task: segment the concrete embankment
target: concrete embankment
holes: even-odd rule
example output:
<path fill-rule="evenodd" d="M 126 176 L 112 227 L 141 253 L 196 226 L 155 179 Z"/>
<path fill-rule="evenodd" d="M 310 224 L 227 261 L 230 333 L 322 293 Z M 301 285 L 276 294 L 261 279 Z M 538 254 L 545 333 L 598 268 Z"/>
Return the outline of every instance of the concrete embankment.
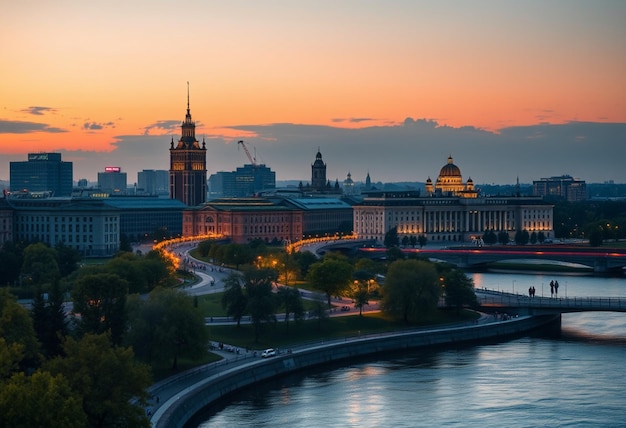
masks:
<path fill-rule="evenodd" d="M 508 337 L 522 334 L 550 324 L 560 322 L 560 315 L 544 315 L 542 316 L 525 316 L 504 321 L 449 328 L 433 329 L 363 337 L 346 340 L 327 342 L 281 354 L 276 357 L 268 359 L 252 359 L 237 366 L 199 378 L 195 384 L 184 388 L 165 402 L 152 417 L 153 427 L 182 427 L 205 406 L 235 391 L 255 383 L 291 372 L 314 366 L 371 354 L 426 347 L 469 343 Z"/>

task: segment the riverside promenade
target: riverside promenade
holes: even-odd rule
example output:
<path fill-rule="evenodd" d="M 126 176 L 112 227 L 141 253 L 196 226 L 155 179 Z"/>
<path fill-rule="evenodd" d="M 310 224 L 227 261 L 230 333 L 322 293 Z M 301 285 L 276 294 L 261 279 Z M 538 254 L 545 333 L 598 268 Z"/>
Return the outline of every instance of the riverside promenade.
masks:
<path fill-rule="evenodd" d="M 153 427 L 182 427 L 204 407 L 238 390 L 267 379 L 315 366 L 368 355 L 428 347 L 467 344 L 486 340 L 503 339 L 560 323 L 560 315 L 505 317 L 484 314 L 477 322 L 416 329 L 371 335 L 366 335 L 301 345 L 287 349 L 281 349 L 276 357 L 263 359 L 258 352 L 239 350 L 226 351 L 220 350 L 214 351 L 223 356 L 223 360 L 183 372 L 154 384 L 149 390 L 152 398 L 148 409 Z"/>

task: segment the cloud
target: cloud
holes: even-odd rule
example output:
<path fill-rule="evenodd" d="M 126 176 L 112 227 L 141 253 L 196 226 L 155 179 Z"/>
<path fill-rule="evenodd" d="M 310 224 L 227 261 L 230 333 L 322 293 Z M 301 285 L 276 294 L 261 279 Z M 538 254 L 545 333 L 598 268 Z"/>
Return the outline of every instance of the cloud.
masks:
<path fill-rule="evenodd" d="M 343 181 L 349 171 L 355 181 L 364 181 L 368 172 L 374 182 L 424 182 L 428 177 L 435 179 L 451 154 L 465 181 L 471 177 L 476 185 L 493 183 L 514 184 L 519 176 L 520 183 L 530 183 L 541 178 L 567 174 L 591 183 L 613 180 L 618 183 L 626 183 L 626 169 L 622 166 L 626 155 L 626 123 L 572 122 L 558 125 L 548 124 L 508 127 L 493 132 L 469 126 L 458 128 L 440 125 L 436 120 L 408 118 L 401 123 L 352 129 L 333 126 L 287 123 L 234 125 L 227 128 L 236 134 L 246 134 L 245 142 L 259 163 L 263 163 L 276 172 L 277 180 L 295 180 L 310 181 L 312 164 L 319 147 L 327 167 L 327 179 Z M 137 181 L 137 172 L 146 169 L 169 169 L 169 152 L 171 137 L 163 135 L 145 135 L 118 135 L 112 144 L 113 150 L 108 152 L 63 151 L 63 160 L 74 161 L 74 177 L 95 180 L 98 171 L 109 165 L 120 166 L 128 175 L 128 183 Z M 223 171 L 232 171 L 250 161 L 236 143 L 237 138 L 213 135 L 206 138 L 208 175 Z M 176 130 L 173 139 L 178 140 L 180 130 Z"/>
<path fill-rule="evenodd" d="M 47 124 L 34 122 L 20 121 L 9 121 L 0 119 L 0 134 L 23 134 L 36 132 L 57 133 L 63 133 L 68 131 L 62 128 L 52 127 Z"/>
<path fill-rule="evenodd" d="M 114 122 L 99 123 L 95 122 L 85 122 L 82 127 L 85 130 L 93 131 L 96 130 L 102 130 L 102 129 L 110 127 L 111 128 L 115 128 L 115 126 Z"/>
<path fill-rule="evenodd" d="M 334 123 L 346 123 L 344 122 L 353 123 L 359 123 L 371 121 L 378 121 L 378 119 L 372 118 L 335 118 L 331 120 Z"/>
<path fill-rule="evenodd" d="M 144 128 L 144 135 L 151 135 L 151 131 L 154 130 L 161 131 L 157 134 L 167 134 L 171 133 L 179 128 L 181 122 L 178 120 L 161 120 L 149 125 Z"/>
<path fill-rule="evenodd" d="M 21 112 L 34 115 L 44 115 L 45 113 L 52 112 L 52 113 L 56 112 L 56 109 L 50 107 L 38 106 L 30 106 L 25 109 L 21 110 Z"/>

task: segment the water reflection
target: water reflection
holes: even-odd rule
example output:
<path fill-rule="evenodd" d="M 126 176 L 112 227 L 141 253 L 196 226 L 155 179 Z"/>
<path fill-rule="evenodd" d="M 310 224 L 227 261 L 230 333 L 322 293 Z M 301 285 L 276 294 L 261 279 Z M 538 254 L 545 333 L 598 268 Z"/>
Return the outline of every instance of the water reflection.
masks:
<path fill-rule="evenodd" d="M 510 341 L 458 348 L 418 350 L 390 355 L 384 354 L 314 369 L 264 383 L 237 394 L 231 402 L 207 409 L 200 419 L 201 427 L 225 427 L 240 426 L 275 427 L 283 424 L 300 428 L 316 428 L 320 426 L 398 427 L 467 426 L 624 426 L 623 398 L 626 394 L 626 378 L 622 375 L 626 362 L 626 314 L 606 312 L 563 314 L 561 331 L 554 334 L 538 333 Z M 511 291 L 514 284 L 519 293 L 534 284 L 539 296 L 540 284 L 556 279 L 567 288 L 570 296 L 590 297 L 605 296 L 626 297 L 626 279 L 620 278 L 577 277 L 561 275 L 512 275 L 472 273 L 476 286 Z"/>

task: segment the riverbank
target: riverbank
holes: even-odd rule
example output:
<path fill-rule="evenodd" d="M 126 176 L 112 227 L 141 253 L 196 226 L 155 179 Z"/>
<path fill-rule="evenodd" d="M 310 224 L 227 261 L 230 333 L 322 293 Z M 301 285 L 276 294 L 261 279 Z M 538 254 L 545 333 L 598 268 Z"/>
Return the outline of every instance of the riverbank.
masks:
<path fill-rule="evenodd" d="M 245 354 L 235 361 L 187 372 L 154 385 L 150 392 L 159 397 L 160 405 L 153 413 L 151 420 L 154 427 L 182 427 L 203 408 L 235 391 L 264 380 L 309 367 L 335 362 L 365 355 L 390 352 L 400 350 L 497 340 L 522 334 L 560 321 L 560 315 L 545 316 L 519 317 L 506 320 L 496 319 L 492 316 L 487 316 L 479 322 L 455 327 L 422 329 L 413 331 L 382 334 L 312 344 L 281 352 L 277 357 L 266 359 Z"/>

